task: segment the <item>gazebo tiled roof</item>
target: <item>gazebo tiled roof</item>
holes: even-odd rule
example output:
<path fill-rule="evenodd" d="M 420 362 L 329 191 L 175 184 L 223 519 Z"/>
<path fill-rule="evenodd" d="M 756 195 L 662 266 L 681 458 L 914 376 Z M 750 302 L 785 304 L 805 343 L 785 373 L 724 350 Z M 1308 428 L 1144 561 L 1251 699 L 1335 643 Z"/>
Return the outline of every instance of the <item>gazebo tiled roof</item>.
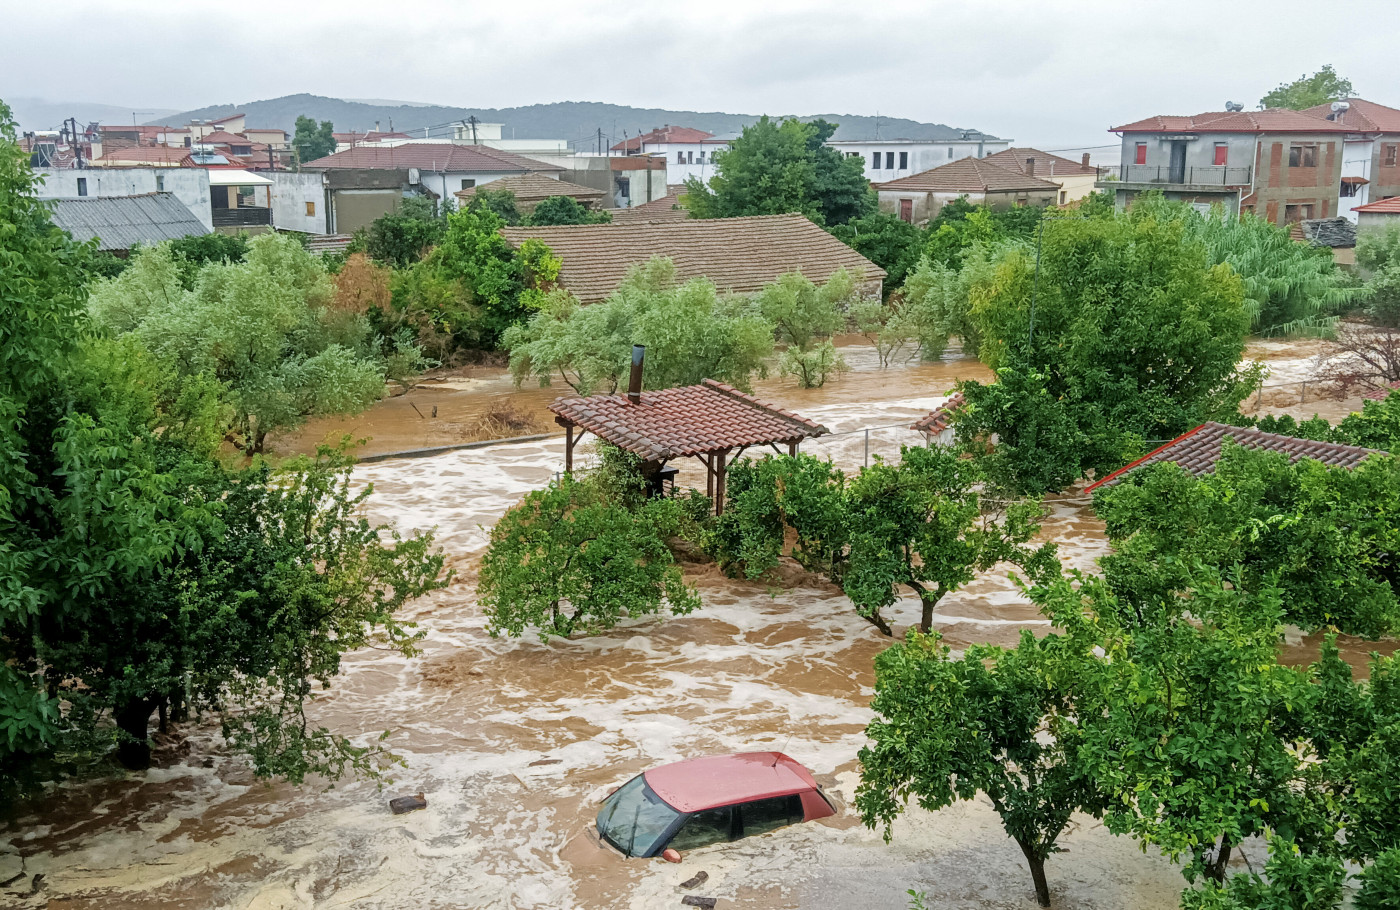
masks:
<path fill-rule="evenodd" d="M 556 399 L 549 407 L 561 420 L 653 462 L 772 443 L 792 443 L 829 432 L 824 426 L 762 401 L 721 382 L 707 379 L 698 385 L 640 392 L 640 402 L 633 404 L 625 394 L 601 395 Z"/>
<path fill-rule="evenodd" d="M 965 404 L 965 399 L 961 391 L 952 395 L 939 407 L 912 425 L 911 429 L 927 434 L 936 435 L 951 426 L 953 413 Z"/>
<path fill-rule="evenodd" d="M 1212 422 L 1208 422 L 1182 435 L 1087 487 L 1085 492 L 1117 483 L 1123 475 L 1141 466 L 1164 462 L 1176 463 L 1189 473 L 1197 477 L 1213 473 L 1222 453 L 1225 439 L 1230 438 L 1244 448 L 1280 452 L 1288 455 L 1291 463 L 1309 457 L 1329 466 L 1352 468 L 1378 450 L 1341 444 L 1317 441 Z"/>

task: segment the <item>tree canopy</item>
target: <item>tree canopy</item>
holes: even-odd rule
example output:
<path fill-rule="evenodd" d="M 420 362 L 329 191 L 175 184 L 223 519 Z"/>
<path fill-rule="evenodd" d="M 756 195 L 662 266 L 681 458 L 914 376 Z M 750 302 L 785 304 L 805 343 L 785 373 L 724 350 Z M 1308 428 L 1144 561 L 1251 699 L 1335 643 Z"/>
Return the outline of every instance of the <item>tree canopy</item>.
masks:
<path fill-rule="evenodd" d="M 322 121 L 318 124 L 313 118 L 300 114 L 295 121 L 293 137 L 291 143 L 296 153 L 298 164 L 304 164 L 329 155 L 335 152 L 337 144 L 333 134 L 334 128 L 331 121 Z"/>
<path fill-rule="evenodd" d="M 1301 110 L 1321 104 L 1353 97 L 1355 90 L 1351 81 L 1337 74 L 1332 65 L 1327 64 L 1311 75 L 1304 75 L 1291 82 L 1281 84 L 1261 98 L 1259 105 L 1261 109 L 1278 108 Z"/>
<path fill-rule="evenodd" d="M 742 135 L 731 142 L 728 150 L 715 152 L 716 173 L 707 185 L 692 177 L 686 183 L 687 206 L 693 218 L 704 218 L 799 213 L 822 225 L 838 225 L 875 212 L 876 201 L 859 159 L 846 157 L 824 144 L 838 127 L 822 119 L 807 123 L 792 118 L 778 122 L 765 116 L 743 130 Z"/>
<path fill-rule="evenodd" d="M 527 226 L 544 226 L 611 223 L 611 213 L 604 210 L 592 210 L 572 197 L 564 196 L 554 196 L 539 202 L 523 221 Z"/>

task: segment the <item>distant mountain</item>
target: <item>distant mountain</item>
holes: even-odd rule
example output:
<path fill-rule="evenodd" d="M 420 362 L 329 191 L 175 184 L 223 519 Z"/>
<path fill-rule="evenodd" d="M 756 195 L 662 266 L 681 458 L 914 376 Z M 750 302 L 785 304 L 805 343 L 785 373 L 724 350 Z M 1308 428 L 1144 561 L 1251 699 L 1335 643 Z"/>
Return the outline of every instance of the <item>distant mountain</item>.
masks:
<path fill-rule="evenodd" d="M 12 107 L 20 131 L 33 131 L 58 129 L 61 123 L 71 117 L 76 119 L 81 127 L 93 121 L 114 124 L 133 122 L 133 113 L 139 123 L 154 118 L 167 118 L 176 111 L 169 109 L 153 109 L 145 107 L 88 103 L 84 102 L 49 101 L 37 98 L 21 97 L 0 97 Z"/>
<path fill-rule="evenodd" d="M 300 94 L 236 105 L 217 105 L 181 113 L 149 122 L 183 123 L 191 119 L 215 119 L 243 111 L 250 127 L 280 128 L 291 132 L 299 114 L 334 123 L 336 131 L 391 129 L 421 136 L 425 127 L 430 137 L 450 137 L 452 125 L 474 115 L 483 122 L 504 124 L 503 138 L 530 139 L 566 139 L 583 152 L 597 147 L 600 129 L 604 146 L 666 125 L 683 125 L 722 135 L 734 134 L 758 119 L 758 115 L 649 109 L 594 102 L 563 102 L 497 109 L 458 108 L 410 103 L 373 104 L 306 94 Z M 978 131 L 897 118 L 842 114 L 802 115 L 801 119 L 825 118 L 839 124 L 836 139 L 898 138 L 948 140 L 970 134 L 969 138 L 993 138 Z"/>

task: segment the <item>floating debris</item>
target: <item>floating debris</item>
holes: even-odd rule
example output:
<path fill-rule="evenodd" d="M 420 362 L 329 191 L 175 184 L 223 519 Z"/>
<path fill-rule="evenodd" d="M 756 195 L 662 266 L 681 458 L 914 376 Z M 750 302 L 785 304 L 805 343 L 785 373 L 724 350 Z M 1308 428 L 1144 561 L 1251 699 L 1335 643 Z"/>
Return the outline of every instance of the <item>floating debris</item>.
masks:
<path fill-rule="evenodd" d="M 414 796 L 406 796 L 394 798 L 389 801 L 389 806 L 393 814 L 398 815 L 425 808 L 427 804 L 424 793 L 420 792 Z"/>
<path fill-rule="evenodd" d="M 703 908 L 706 910 L 712 910 L 716 907 L 717 899 L 712 897 L 704 897 L 692 895 L 687 895 L 681 900 L 682 905 Z"/>
<path fill-rule="evenodd" d="M 708 878 L 708 873 L 704 871 L 700 871 L 693 877 L 685 881 L 679 887 L 689 890 L 697 887 L 704 883 Z"/>

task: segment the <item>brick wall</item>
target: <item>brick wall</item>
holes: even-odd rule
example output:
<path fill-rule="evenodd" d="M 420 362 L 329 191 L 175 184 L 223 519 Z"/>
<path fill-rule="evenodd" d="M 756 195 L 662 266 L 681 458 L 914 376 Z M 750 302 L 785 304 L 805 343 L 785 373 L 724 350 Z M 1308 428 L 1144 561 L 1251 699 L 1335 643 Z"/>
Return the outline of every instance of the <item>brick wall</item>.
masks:
<path fill-rule="evenodd" d="M 1334 134 L 1264 134 L 1259 139 L 1256 156 L 1255 190 L 1243 200 L 1244 204 L 1269 221 L 1280 224 L 1286 222 L 1290 206 L 1311 206 L 1310 218 L 1330 217 L 1336 211 L 1342 159 L 1342 137 Z M 1316 163 L 1312 166 L 1289 166 L 1291 146 L 1316 146 Z M 1400 167 L 1396 167 L 1396 183 L 1400 185 Z M 1294 210 L 1302 218 L 1305 211 L 1300 208 Z"/>
<path fill-rule="evenodd" d="M 1391 196 L 1400 196 L 1400 135 L 1390 134 L 1379 137 L 1374 144 L 1373 154 L 1370 171 L 1370 185 L 1368 191 L 1368 201 L 1378 201 Z M 1397 146 L 1396 166 L 1386 166 L 1387 157 L 1386 147 L 1390 145 Z"/>

